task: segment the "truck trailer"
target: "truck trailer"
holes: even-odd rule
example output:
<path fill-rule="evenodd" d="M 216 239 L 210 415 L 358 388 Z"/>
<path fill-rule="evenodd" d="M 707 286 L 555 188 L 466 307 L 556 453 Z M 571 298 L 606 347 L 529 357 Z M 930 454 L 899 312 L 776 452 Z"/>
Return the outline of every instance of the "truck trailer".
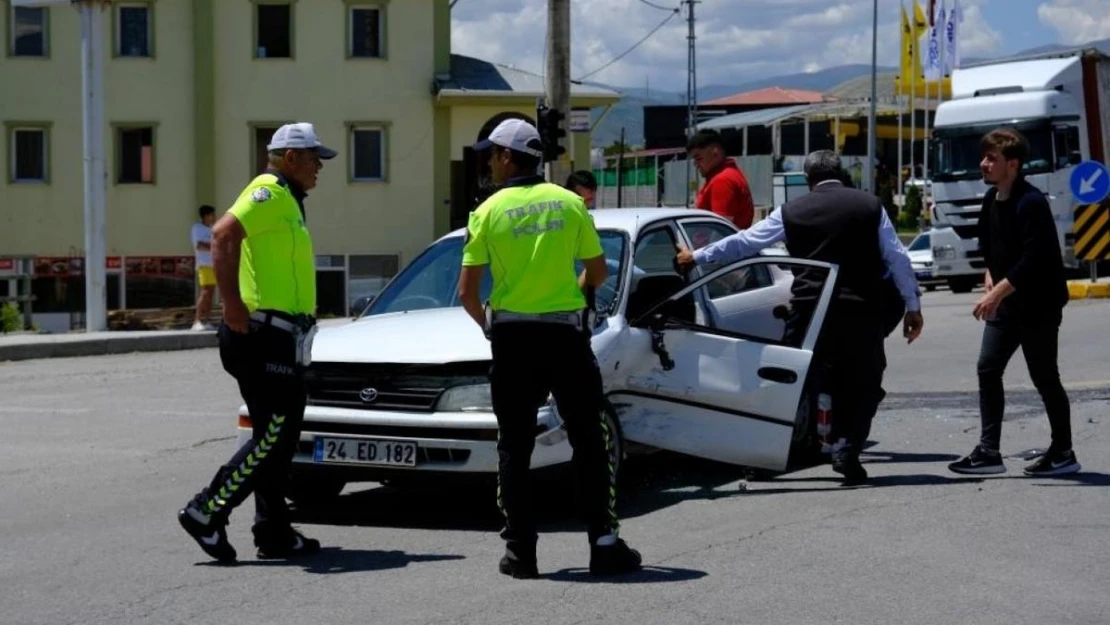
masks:
<path fill-rule="evenodd" d="M 935 113 L 931 170 L 933 199 L 934 278 L 946 281 L 954 292 L 968 292 L 982 281 L 986 265 L 978 244 L 978 223 L 987 187 L 980 171 L 980 138 L 990 130 L 1004 126 L 1019 129 L 1029 140 L 1030 154 L 1022 169 L 1027 180 L 1048 195 L 1065 264 L 1071 270 L 1079 267 L 1074 253 L 1073 214 L 1076 204 L 1070 190 L 1070 176 L 1075 166 L 1088 159 L 1106 163 L 1110 125 L 1110 56 L 1095 48 L 1078 48 L 974 64 L 952 71 L 952 98 L 939 104 Z"/>

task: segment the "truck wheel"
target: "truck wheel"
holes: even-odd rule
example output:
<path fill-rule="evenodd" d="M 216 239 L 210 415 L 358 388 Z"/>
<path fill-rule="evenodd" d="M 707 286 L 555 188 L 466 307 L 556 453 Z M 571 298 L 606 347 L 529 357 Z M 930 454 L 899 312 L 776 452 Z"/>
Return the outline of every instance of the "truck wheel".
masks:
<path fill-rule="evenodd" d="M 344 481 L 331 478 L 324 478 L 293 475 L 290 480 L 289 485 L 288 498 L 294 502 L 300 509 L 332 503 L 339 496 L 346 484 Z"/>
<path fill-rule="evenodd" d="M 972 291 L 977 284 L 977 280 L 974 278 L 948 278 L 947 283 L 951 292 L 956 293 L 967 293 Z"/>

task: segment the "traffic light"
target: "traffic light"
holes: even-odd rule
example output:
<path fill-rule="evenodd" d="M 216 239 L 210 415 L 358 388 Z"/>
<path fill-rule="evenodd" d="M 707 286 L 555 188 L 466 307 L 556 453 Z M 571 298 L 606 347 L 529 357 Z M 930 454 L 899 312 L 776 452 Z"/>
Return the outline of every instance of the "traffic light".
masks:
<path fill-rule="evenodd" d="M 565 119 L 565 115 L 557 109 L 540 106 L 537 110 L 538 129 L 543 145 L 543 159 L 548 162 L 558 160 L 559 156 L 565 153 L 566 149 L 559 144 L 560 140 L 566 136 L 566 132 L 561 126 L 561 122 Z"/>

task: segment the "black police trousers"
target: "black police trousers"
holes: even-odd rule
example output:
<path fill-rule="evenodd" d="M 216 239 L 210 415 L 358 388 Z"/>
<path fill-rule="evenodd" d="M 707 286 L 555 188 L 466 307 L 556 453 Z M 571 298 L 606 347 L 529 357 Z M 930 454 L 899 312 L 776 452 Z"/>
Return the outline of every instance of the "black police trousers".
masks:
<path fill-rule="evenodd" d="M 815 347 L 811 367 L 816 373 L 817 391 L 829 394 L 832 401 L 832 441 L 844 439 L 847 445 L 840 448 L 838 455 L 857 458 L 870 432 L 872 421 L 885 394 L 882 388 L 882 381 L 886 363 L 884 343 L 889 325 L 879 307 L 869 304 L 834 300 L 830 305 Z M 791 313 L 787 320 L 785 343 L 799 347 L 809 327 L 814 310 L 811 303 L 793 303 Z"/>
<path fill-rule="evenodd" d="M 599 537 L 616 532 L 619 526 L 616 511 L 616 468 L 610 458 L 613 435 L 602 418 L 603 396 L 601 375 L 587 335 L 571 326 L 538 322 L 508 322 L 493 325 L 491 332 L 492 364 L 490 376 L 493 409 L 499 425 L 498 505 L 507 520 L 502 534 L 508 549 L 522 559 L 534 559 L 537 537 L 533 516 L 529 478 L 531 457 L 537 433 L 537 411 L 552 394 L 565 426 L 572 449 L 579 502 L 591 543 Z"/>
<path fill-rule="evenodd" d="M 286 331 L 252 321 L 249 332 L 241 335 L 222 324 L 218 332 L 221 359 L 224 369 L 235 378 L 252 420 L 253 436 L 217 472 L 209 486 L 201 494 L 203 511 L 211 515 L 214 522 L 224 524 L 233 510 L 253 492 L 256 506 L 254 530 L 256 542 L 287 533 L 292 525 L 285 498 L 291 462 L 301 431 L 306 400 L 302 369 L 296 362 L 296 348 L 294 335 Z"/>

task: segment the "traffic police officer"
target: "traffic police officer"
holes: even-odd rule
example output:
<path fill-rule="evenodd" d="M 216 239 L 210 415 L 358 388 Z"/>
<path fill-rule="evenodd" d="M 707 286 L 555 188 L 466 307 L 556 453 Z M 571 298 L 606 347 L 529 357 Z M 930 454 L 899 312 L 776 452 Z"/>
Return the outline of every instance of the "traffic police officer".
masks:
<path fill-rule="evenodd" d="M 591 329 L 584 290 L 600 287 L 608 273 L 598 235 L 581 197 L 536 175 L 542 154 L 542 143 L 536 128 L 519 118 L 503 121 L 475 150 L 488 150 L 492 179 L 502 187 L 470 215 L 458 292 L 465 309 L 490 339 L 493 361 L 490 378 L 493 409 L 499 424 L 498 503 L 505 517 L 506 553 L 498 565 L 501 573 L 517 578 L 537 577 L 536 549 L 537 535 L 532 515 L 528 480 L 539 406 L 552 394 L 574 450 L 573 457 L 590 543 L 590 572 L 599 576 L 639 570 L 642 557 L 618 537 L 618 520 L 615 509 L 615 469 L 610 457 L 613 434 L 602 421 L 603 393 L 600 372 L 590 344 Z M 487 264 L 492 272 L 493 286 L 486 311 L 480 299 L 479 288 Z M 583 260 L 585 270 L 580 281 L 575 271 L 575 259 Z"/>
<path fill-rule="evenodd" d="M 300 433 L 306 401 L 302 375 L 310 353 L 316 303 L 315 266 L 312 239 L 305 225 L 303 202 L 307 192 L 315 187 L 323 159 L 333 158 L 337 153 L 321 144 L 311 123 L 295 123 L 278 128 L 269 145 L 269 169 L 251 181 L 227 213 L 215 225 L 212 232 L 213 263 L 223 304 L 223 322 L 218 332 L 222 365 L 236 379 L 252 420 L 253 435 L 216 474 L 211 482 L 178 513 L 180 523 L 206 553 L 221 562 L 235 561 L 236 552 L 227 540 L 226 527 L 230 513 L 253 491 L 257 505 L 253 532 L 258 558 L 284 558 L 318 551 L 321 544 L 293 529 L 285 498 L 287 475 Z"/>

